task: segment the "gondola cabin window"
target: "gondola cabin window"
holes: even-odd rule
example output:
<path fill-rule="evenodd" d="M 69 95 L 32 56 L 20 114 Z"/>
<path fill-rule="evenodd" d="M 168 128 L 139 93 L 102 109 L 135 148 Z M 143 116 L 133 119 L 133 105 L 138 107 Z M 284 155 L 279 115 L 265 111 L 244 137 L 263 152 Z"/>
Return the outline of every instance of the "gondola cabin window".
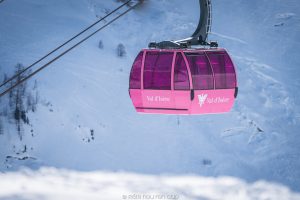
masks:
<path fill-rule="evenodd" d="M 140 52 L 136 58 L 133 64 L 133 66 L 131 70 L 130 77 L 130 89 L 140 89 L 141 87 L 141 70 L 142 66 L 143 52 Z"/>
<path fill-rule="evenodd" d="M 236 87 L 236 76 L 234 66 L 228 54 L 224 53 L 214 53 L 208 52 L 208 56 L 214 73 L 215 79 L 215 88 L 218 89 L 232 89 Z"/>
<path fill-rule="evenodd" d="M 209 90 L 214 88 L 214 84 L 213 75 L 211 67 L 209 63 L 209 61 L 204 53 L 186 53 L 186 55 L 190 68 L 192 76 L 194 89 L 199 90 Z"/>
<path fill-rule="evenodd" d="M 144 89 L 159 90 L 171 90 L 171 75 L 173 56 L 173 52 L 147 52 L 146 55 L 145 59 L 143 79 L 144 81 Z"/>
<path fill-rule="evenodd" d="M 184 59 L 181 53 L 177 53 L 175 62 L 174 71 L 174 89 L 177 90 L 188 90 L 190 89 L 189 76 L 186 64 Z"/>

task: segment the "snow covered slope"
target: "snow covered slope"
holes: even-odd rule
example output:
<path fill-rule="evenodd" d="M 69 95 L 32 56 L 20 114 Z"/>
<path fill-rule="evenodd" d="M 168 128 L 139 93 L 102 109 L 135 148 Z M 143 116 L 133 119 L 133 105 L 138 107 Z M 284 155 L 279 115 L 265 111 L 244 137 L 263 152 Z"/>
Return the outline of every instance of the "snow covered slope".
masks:
<path fill-rule="evenodd" d="M 196 26 L 199 14 L 198 1 L 194 0 L 149 0 L 140 8 L 130 13 L 55 63 L 37 76 L 40 101 L 37 112 L 28 114 L 32 127 L 26 125 L 23 140 L 19 141 L 12 126 L 6 119 L 2 119 L 4 126 L 4 134 L 0 135 L 0 171 L 16 170 L 21 166 L 36 168 L 47 166 L 83 171 L 97 170 L 116 171 L 125 171 L 146 174 L 193 174 L 212 177 L 225 176 L 233 176 L 248 182 L 262 180 L 281 183 L 296 191 L 300 192 L 300 145 L 299 130 L 300 126 L 299 97 L 299 67 L 300 6 L 297 0 L 259 0 L 245 1 L 213 0 L 213 33 L 209 39 L 215 39 L 231 53 L 238 69 L 240 93 L 232 112 L 224 115 L 186 116 L 174 116 L 140 115 L 135 112 L 128 95 L 128 76 L 133 59 L 141 48 L 146 47 L 149 41 L 183 38 L 190 35 Z M 19 62 L 27 66 L 93 22 L 109 10 L 121 4 L 116 1 L 86 0 L 75 1 L 69 0 L 24 0 L 22 1 L 4 1 L 0 6 L 0 73 L 12 73 L 14 65 Z M 121 43 L 125 45 L 127 56 L 122 58 L 116 57 L 116 47 Z M 105 48 L 99 50 L 98 43 L 101 39 Z"/>

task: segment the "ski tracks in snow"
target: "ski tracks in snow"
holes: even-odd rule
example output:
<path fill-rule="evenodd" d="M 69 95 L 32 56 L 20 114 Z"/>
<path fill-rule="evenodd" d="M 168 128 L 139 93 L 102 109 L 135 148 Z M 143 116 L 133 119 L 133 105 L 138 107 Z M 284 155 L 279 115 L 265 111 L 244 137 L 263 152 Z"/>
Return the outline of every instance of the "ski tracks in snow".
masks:
<path fill-rule="evenodd" d="M 214 32 L 211 32 L 211 34 L 221 38 L 224 39 L 240 43 L 241 44 L 242 44 L 246 45 L 247 43 L 247 42 L 236 37 L 233 37 L 218 33 Z"/>
<path fill-rule="evenodd" d="M 261 141 L 262 139 L 262 135 L 267 132 L 280 131 L 285 131 L 285 126 L 280 126 L 280 121 L 284 118 L 288 118 L 299 119 L 295 113 L 294 110 L 296 106 L 281 81 L 276 78 L 280 78 L 278 70 L 272 66 L 260 62 L 255 59 L 251 58 L 236 56 L 233 57 L 237 64 L 238 75 L 239 81 L 238 79 L 240 91 L 235 108 L 238 114 L 239 118 L 243 125 L 239 127 L 224 131 L 223 136 L 227 137 L 228 136 L 239 135 L 241 131 L 249 134 L 248 144 Z M 275 129 L 280 128 L 280 130 Z"/>

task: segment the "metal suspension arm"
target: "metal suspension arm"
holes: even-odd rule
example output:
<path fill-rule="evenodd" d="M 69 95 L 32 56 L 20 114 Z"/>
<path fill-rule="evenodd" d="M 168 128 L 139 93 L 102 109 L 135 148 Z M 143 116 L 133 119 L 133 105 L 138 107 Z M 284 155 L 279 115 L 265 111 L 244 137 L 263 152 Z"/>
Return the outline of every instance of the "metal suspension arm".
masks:
<path fill-rule="evenodd" d="M 194 33 L 193 32 L 192 38 L 199 38 L 199 41 L 202 42 L 206 42 L 208 33 L 210 32 L 211 27 L 212 17 L 211 0 L 199 0 L 200 8 L 200 16 L 199 23 Z"/>
<path fill-rule="evenodd" d="M 198 25 L 195 31 L 192 35 L 191 37 L 185 39 L 174 41 L 164 41 L 157 43 L 153 42 L 149 44 L 149 47 L 152 48 L 188 48 L 192 46 L 193 45 L 208 45 L 212 47 L 216 47 L 218 46 L 217 42 L 212 42 L 208 43 L 207 41 L 207 37 L 211 29 L 212 17 L 212 11 L 211 0 L 199 0 L 200 10 L 200 17 Z"/>

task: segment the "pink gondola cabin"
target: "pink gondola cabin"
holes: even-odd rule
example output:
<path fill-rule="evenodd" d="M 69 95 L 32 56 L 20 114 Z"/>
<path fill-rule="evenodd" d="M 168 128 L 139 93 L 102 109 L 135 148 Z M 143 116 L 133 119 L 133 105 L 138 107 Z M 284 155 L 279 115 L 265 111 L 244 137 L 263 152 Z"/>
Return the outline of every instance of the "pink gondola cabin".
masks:
<path fill-rule="evenodd" d="M 139 53 L 134 62 L 130 73 L 129 88 L 130 97 L 137 112 L 142 113 L 171 114 L 183 115 L 198 114 L 225 113 L 230 111 L 233 105 L 238 92 L 236 72 L 233 62 L 225 49 L 219 48 L 212 48 L 204 49 L 144 49 Z"/>

